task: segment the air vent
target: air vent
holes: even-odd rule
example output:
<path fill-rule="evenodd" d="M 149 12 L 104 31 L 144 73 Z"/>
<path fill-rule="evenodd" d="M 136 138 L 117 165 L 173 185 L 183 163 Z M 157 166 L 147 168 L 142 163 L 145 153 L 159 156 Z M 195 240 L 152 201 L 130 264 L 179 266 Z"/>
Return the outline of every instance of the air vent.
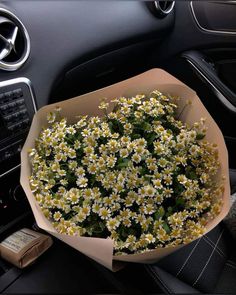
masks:
<path fill-rule="evenodd" d="M 154 1 L 155 8 L 156 12 L 157 13 L 159 17 L 164 17 L 168 15 L 173 9 L 175 4 L 175 1 Z"/>
<path fill-rule="evenodd" d="M 30 51 L 30 41 L 28 33 L 26 29 L 20 20 L 12 13 L 6 9 L 0 8 L 0 69 L 8 71 L 14 71 L 20 68 L 26 61 L 29 55 Z"/>

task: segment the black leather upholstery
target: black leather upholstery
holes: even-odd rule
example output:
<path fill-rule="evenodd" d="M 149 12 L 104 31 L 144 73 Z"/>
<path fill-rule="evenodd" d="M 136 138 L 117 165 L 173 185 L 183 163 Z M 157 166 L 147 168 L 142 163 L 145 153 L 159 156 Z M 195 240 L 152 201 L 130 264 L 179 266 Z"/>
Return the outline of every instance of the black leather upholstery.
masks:
<path fill-rule="evenodd" d="M 236 192 L 236 169 L 230 169 L 229 174 L 230 172 L 230 178 L 231 188 L 231 192 L 232 194 Z"/>
<path fill-rule="evenodd" d="M 153 267 L 147 267 L 147 269 L 149 273 L 153 279 L 161 289 L 164 293 L 170 294 L 174 293 L 179 294 L 195 294 L 200 293 L 200 292 L 190 286 L 169 273 L 162 269 L 157 266 Z"/>
<path fill-rule="evenodd" d="M 228 231 L 223 222 L 222 222 L 206 235 L 164 258 L 155 264 L 151 265 L 146 265 L 147 270 L 154 280 L 157 285 L 166 293 L 170 294 L 173 293 L 178 294 L 202 292 L 200 293 L 232 293 L 236 293 L 236 242 Z M 231 189 L 234 193 L 236 186 L 236 170 L 230 172 L 231 180 Z"/>
<path fill-rule="evenodd" d="M 225 293 L 223 289 L 224 282 L 220 280 L 222 273 L 230 269 L 230 272 L 236 271 L 236 261 L 232 256 L 234 246 L 235 248 L 235 243 L 223 223 L 221 223 L 209 233 L 201 238 L 193 242 L 161 260 L 153 265 L 147 265 L 146 267 L 150 274 L 158 285 L 165 293 L 194 293 L 198 291 L 205 293 L 209 293 L 214 292 L 216 288 Z M 236 292 L 236 279 L 231 286 Z M 233 289 L 227 291 L 232 293 Z M 185 287 L 182 283 L 186 284 Z"/>

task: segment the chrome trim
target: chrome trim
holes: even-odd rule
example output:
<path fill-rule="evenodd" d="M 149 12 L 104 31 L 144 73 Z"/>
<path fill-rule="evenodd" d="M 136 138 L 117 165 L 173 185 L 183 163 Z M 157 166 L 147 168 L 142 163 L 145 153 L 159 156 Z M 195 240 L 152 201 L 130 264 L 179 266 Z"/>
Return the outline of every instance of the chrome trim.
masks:
<path fill-rule="evenodd" d="M 20 199 L 17 199 L 16 194 L 17 190 L 20 188 L 21 188 L 23 187 L 19 184 L 17 185 L 16 186 L 12 192 L 12 196 L 15 201 L 18 202 L 25 199 L 26 197 L 25 193 L 24 195 L 24 198 Z"/>
<path fill-rule="evenodd" d="M 235 5 L 236 3 L 236 1 L 234 0 L 229 0 L 225 1 L 221 0 L 223 1 L 218 0 L 216 1 L 212 1 L 210 2 L 224 4 Z"/>
<path fill-rule="evenodd" d="M 232 104 L 231 103 L 219 90 L 202 72 L 193 62 L 186 58 L 187 62 L 195 69 L 208 84 L 210 84 L 211 87 L 213 91 L 218 98 L 224 105 L 225 107 L 231 111 L 236 113 L 236 107 Z"/>
<path fill-rule="evenodd" d="M 21 165 L 22 164 L 18 164 L 18 165 L 14 167 L 9 170 L 8 170 L 2 174 L 0 175 L 0 179 L 10 173 L 14 171 L 20 167 Z"/>
<path fill-rule="evenodd" d="M 22 141 L 22 139 L 19 140 L 8 146 L 9 147 L 13 146 L 11 145 L 16 145 L 18 143 Z M 5 147 L 1 149 L 0 152 L 5 150 L 6 149 L 8 148 L 6 147 Z"/>
<path fill-rule="evenodd" d="M 24 83 L 28 86 L 31 96 L 31 100 L 33 105 L 34 113 L 38 112 L 37 111 L 37 108 L 34 94 L 33 87 L 31 82 L 28 78 L 24 77 L 19 77 L 14 79 L 3 81 L 0 82 L 0 88 L 6 86 L 13 85 L 17 83 Z M 18 165 L 8 170 L 1 174 L 0 175 L 0 179 L 8 174 L 12 172 L 21 166 L 21 164 L 18 164 Z"/>
<path fill-rule="evenodd" d="M 197 25 L 201 30 L 209 33 L 222 34 L 236 35 L 236 30 L 235 32 L 229 31 L 217 30 L 213 30 L 207 29 L 203 27 L 202 27 L 198 21 L 198 20 L 194 11 L 193 5 L 193 1 L 191 1 L 190 4 L 192 14 L 195 21 Z M 231 4 L 236 4 L 236 1 L 231 1 L 230 5 Z"/>
<path fill-rule="evenodd" d="M 26 44 L 26 49 L 25 49 L 23 57 L 22 57 L 16 62 L 5 62 L 0 60 L 0 69 L 8 71 L 14 71 L 18 69 L 25 63 L 29 56 L 30 52 L 30 38 L 28 33 L 25 27 L 22 22 L 18 19 L 15 14 L 14 14 L 8 10 L 3 8 L 0 8 L 0 14 L 2 14 L 7 17 L 9 17 L 14 23 L 14 19 L 16 22 L 16 26 L 19 24 L 20 29 L 22 29 L 24 36 L 24 37 Z"/>
<path fill-rule="evenodd" d="M 164 16 L 167 16 L 173 9 L 175 5 L 175 1 L 165 1 L 168 2 L 172 2 L 170 7 L 168 9 L 164 10 L 160 7 L 159 1 L 154 1 L 155 9 L 156 7 L 157 12 Z"/>
<path fill-rule="evenodd" d="M 3 87 L 11 85 L 18 83 L 25 83 L 28 87 L 31 95 L 32 105 L 33 103 L 34 112 L 37 112 L 37 109 L 35 99 L 32 83 L 31 82 L 28 78 L 24 77 L 18 77 L 20 78 L 9 79 L 11 80 L 1 81 L 0 83 L 0 87 Z"/>

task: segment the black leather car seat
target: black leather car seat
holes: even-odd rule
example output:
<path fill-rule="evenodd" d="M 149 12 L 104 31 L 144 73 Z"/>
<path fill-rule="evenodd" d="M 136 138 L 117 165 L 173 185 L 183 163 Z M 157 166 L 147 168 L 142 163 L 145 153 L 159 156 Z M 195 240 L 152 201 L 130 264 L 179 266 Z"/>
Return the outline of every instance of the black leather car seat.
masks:
<path fill-rule="evenodd" d="M 229 293 L 234 294 L 236 293 L 236 242 L 233 238 L 223 222 L 222 222 L 206 235 L 184 247 L 154 264 L 150 265 L 146 265 L 146 269 L 152 277 L 154 281 L 163 292 L 169 294 L 188 293 L 218 293 L 225 294 Z M 231 192 L 235 194 L 236 188 L 236 170 L 230 170 L 231 188 Z"/>

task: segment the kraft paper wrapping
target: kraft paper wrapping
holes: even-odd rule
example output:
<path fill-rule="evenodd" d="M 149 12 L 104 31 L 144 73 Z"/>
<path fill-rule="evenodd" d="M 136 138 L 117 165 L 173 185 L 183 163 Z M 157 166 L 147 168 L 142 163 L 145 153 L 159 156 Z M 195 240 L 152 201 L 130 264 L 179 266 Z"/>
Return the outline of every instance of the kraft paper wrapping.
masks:
<path fill-rule="evenodd" d="M 140 254 L 136 254 L 113 256 L 113 243 L 111 239 L 80 237 L 69 236 L 62 234 L 58 234 L 50 223 L 44 216 L 31 191 L 28 178 L 31 174 L 31 166 L 28 154 L 28 150 L 34 147 L 35 140 L 38 136 L 41 130 L 42 126 L 47 126 L 46 115 L 48 112 L 52 111 L 58 106 L 62 108 L 61 114 L 67 118 L 69 123 L 76 122 L 76 115 L 103 115 L 98 106 L 102 98 L 107 98 L 108 101 L 116 97 L 125 96 L 126 97 L 142 93 L 147 94 L 156 89 L 163 93 L 181 97 L 178 103 L 180 109 L 187 99 L 192 101 L 192 105 L 187 108 L 179 118 L 183 121 L 191 124 L 203 117 L 207 118 L 206 124 L 208 128 L 206 139 L 210 142 L 217 143 L 219 152 L 219 158 L 221 167 L 216 179 L 220 180 L 223 174 L 225 177 L 225 189 L 222 197 L 223 201 L 222 209 L 219 215 L 214 219 L 209 221 L 207 225 L 207 232 L 214 228 L 226 215 L 229 210 L 229 199 L 230 193 L 228 163 L 228 155 L 223 136 L 219 128 L 198 97 L 194 91 L 171 75 L 160 69 L 153 69 L 139 75 L 115 84 L 84 95 L 60 102 L 42 107 L 35 115 L 26 141 L 21 153 L 21 184 L 26 194 L 38 225 L 41 228 L 108 268 L 114 270 L 113 261 L 121 261 L 141 263 L 152 263 L 182 247 L 182 245 L 173 247 L 155 249 L 145 253 Z"/>

